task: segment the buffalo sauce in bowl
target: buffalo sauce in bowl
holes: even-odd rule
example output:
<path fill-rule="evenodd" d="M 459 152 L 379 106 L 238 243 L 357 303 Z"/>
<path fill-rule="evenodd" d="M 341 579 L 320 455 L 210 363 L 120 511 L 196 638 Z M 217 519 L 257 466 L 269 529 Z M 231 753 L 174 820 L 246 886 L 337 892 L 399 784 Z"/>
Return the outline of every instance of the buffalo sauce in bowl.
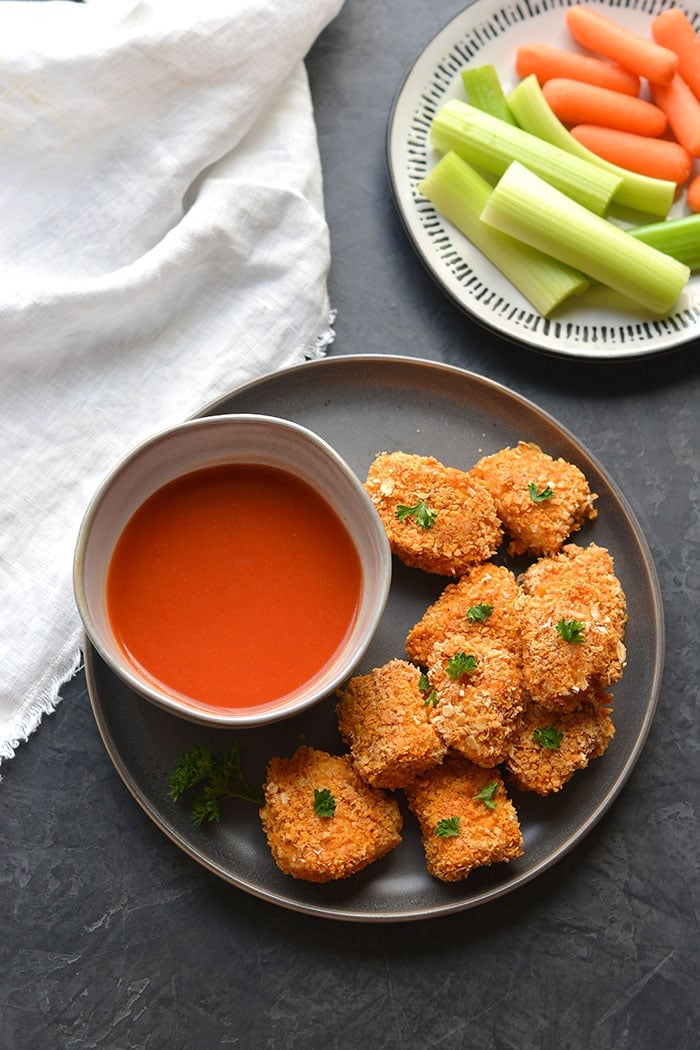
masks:
<path fill-rule="evenodd" d="M 158 489 L 132 515 L 118 538 L 107 572 L 106 605 L 111 630 L 123 654 L 143 679 L 199 708 L 250 709 L 279 702 L 322 673 L 347 638 L 357 618 L 363 584 L 361 562 L 353 540 L 334 509 L 304 480 L 277 467 L 236 463 L 193 470 Z"/>

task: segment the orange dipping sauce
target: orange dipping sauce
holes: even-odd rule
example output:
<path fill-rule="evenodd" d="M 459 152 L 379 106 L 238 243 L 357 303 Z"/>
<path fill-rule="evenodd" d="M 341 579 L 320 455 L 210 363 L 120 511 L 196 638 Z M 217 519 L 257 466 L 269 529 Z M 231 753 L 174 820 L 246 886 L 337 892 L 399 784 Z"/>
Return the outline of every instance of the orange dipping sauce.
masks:
<path fill-rule="evenodd" d="M 164 486 L 150 497 L 129 520 L 114 550 L 107 577 L 107 611 L 116 641 L 142 677 L 197 706 L 248 708 L 271 704 L 290 693 L 323 670 L 352 629 L 361 599 L 362 573 L 359 556 L 350 535 L 333 509 L 308 484 L 277 468 L 254 465 L 233 465 L 197 470 Z"/>

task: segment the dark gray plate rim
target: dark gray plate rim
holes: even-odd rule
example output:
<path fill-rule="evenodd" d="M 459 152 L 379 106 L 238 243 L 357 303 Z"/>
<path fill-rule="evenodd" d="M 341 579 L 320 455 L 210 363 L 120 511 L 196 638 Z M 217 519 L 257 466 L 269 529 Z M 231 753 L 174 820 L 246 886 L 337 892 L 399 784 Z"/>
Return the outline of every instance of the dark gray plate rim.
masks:
<path fill-rule="evenodd" d="M 417 827 L 401 798 L 405 839 L 392 854 L 352 878 L 320 886 L 285 877 L 272 862 L 255 807 L 243 802 L 228 803 L 221 823 L 196 829 L 185 806 L 169 800 L 166 781 L 180 751 L 204 740 L 220 751 L 240 739 L 246 772 L 252 783 L 262 784 L 266 763 L 274 754 L 290 754 L 302 742 L 339 753 L 346 750 L 336 733 L 333 697 L 305 715 L 253 731 L 210 730 L 175 717 L 134 695 L 112 673 L 85 639 L 85 664 L 91 706 L 107 753 L 128 790 L 161 831 L 197 863 L 243 891 L 289 910 L 346 921 L 397 922 L 450 914 L 487 903 L 521 887 L 552 866 L 581 842 L 616 800 L 640 756 L 657 708 L 664 658 L 664 625 L 659 585 L 651 554 L 638 522 L 616 483 L 567 429 L 533 403 L 492 380 L 449 365 L 408 357 L 354 355 L 320 359 L 254 379 L 208 406 L 201 415 L 251 411 L 282 416 L 309 426 L 337 448 L 361 478 L 378 450 L 395 449 L 433 455 L 444 462 L 467 468 L 479 455 L 522 439 L 537 441 L 548 453 L 577 462 L 598 494 L 599 517 L 573 539 L 581 543 L 595 542 L 610 549 L 631 608 L 627 635 L 628 667 L 614 690 L 615 737 L 606 755 L 575 776 L 559 795 L 546 799 L 513 792 L 525 839 L 525 855 L 515 861 L 474 871 L 462 884 L 443 884 L 427 875 Z M 363 672 L 403 653 L 404 635 L 447 582 L 395 564 L 392 591 L 383 622 L 358 672 Z"/>

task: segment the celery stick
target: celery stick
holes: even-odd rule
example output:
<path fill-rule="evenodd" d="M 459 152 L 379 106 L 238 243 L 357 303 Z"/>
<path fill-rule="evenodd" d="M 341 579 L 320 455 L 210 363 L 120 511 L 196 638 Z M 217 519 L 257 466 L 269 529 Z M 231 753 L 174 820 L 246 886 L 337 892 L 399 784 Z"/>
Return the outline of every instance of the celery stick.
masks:
<path fill-rule="evenodd" d="M 583 205 L 598 214 L 605 214 L 614 193 L 621 183 L 621 179 L 516 127 L 510 125 L 459 100 L 449 100 L 437 113 L 432 121 L 430 135 L 433 146 L 442 154 L 452 150 L 470 164 L 498 176 L 502 175 L 512 160 L 517 160 Z"/>
<path fill-rule="evenodd" d="M 692 270 L 700 269 L 700 212 L 689 215 L 636 227 L 629 228 L 627 232 L 644 243 L 649 244 L 686 265 Z"/>
<path fill-rule="evenodd" d="M 571 154 L 587 161 L 602 171 L 616 175 L 621 181 L 613 196 L 613 201 L 628 208 L 663 217 L 667 214 L 673 201 L 676 188 L 674 183 L 630 172 L 599 157 L 578 142 L 556 116 L 547 102 L 535 75 L 531 74 L 525 78 L 507 96 L 507 102 L 521 128 Z"/>
<path fill-rule="evenodd" d="M 483 65 L 463 70 L 461 74 L 464 88 L 470 104 L 477 108 L 516 127 L 517 123 L 508 105 L 496 70 L 493 65 Z"/>
<path fill-rule="evenodd" d="M 687 266 L 639 240 L 609 221 L 593 214 L 557 190 L 519 163 L 514 161 L 495 186 L 481 214 L 483 221 L 580 270 L 592 278 L 628 297 L 660 316 L 672 308 L 687 282 L 690 272 Z"/>
<path fill-rule="evenodd" d="M 582 274 L 527 245 L 482 223 L 479 216 L 492 191 L 492 187 L 484 178 L 453 152 L 445 154 L 419 185 L 418 190 L 433 203 L 436 209 L 465 235 L 503 274 L 542 315 L 547 316 L 559 305 L 571 296 L 584 290 L 590 283 Z"/>

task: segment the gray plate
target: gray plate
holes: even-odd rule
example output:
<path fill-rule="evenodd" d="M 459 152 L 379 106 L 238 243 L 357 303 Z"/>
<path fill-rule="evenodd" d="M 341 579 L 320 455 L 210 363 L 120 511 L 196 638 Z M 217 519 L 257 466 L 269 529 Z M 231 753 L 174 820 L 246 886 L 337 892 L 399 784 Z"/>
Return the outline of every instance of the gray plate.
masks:
<path fill-rule="evenodd" d="M 263 783 L 266 763 L 274 755 L 290 755 L 301 741 L 337 753 L 345 750 L 336 731 L 333 697 L 321 703 L 313 712 L 265 728 L 236 732 L 204 729 L 171 716 L 128 691 L 86 642 L 85 657 L 88 685 L 95 717 L 109 756 L 133 796 L 163 832 L 200 864 L 241 889 L 286 908 L 342 920 L 386 922 L 417 919 L 460 911 L 497 898 L 523 885 L 559 860 L 591 830 L 619 793 L 638 758 L 653 719 L 660 686 L 664 648 L 664 629 L 657 577 L 645 539 L 623 496 L 602 468 L 568 431 L 531 403 L 490 380 L 446 365 L 394 357 L 357 356 L 325 359 L 269 375 L 231 393 L 203 413 L 259 412 L 288 418 L 313 429 L 335 447 L 362 479 L 377 452 L 390 449 L 432 455 L 449 465 L 467 468 L 480 456 L 523 439 L 535 441 L 551 454 L 577 463 L 598 495 L 599 518 L 578 534 L 577 541 L 609 547 L 629 602 L 628 669 L 614 690 L 616 735 L 605 756 L 577 774 L 558 796 L 543 799 L 530 794 L 513 794 L 524 832 L 525 852 L 519 860 L 475 871 L 461 884 L 443 884 L 427 875 L 416 822 L 404 806 L 404 840 L 392 854 L 347 881 L 318 886 L 280 874 L 272 860 L 254 807 L 245 802 L 228 802 L 223 823 L 199 829 L 192 825 L 186 805 L 169 800 L 166 780 L 181 751 L 203 740 L 223 751 L 234 737 L 242 741 L 245 770 L 254 785 Z M 395 563 L 391 595 L 382 624 L 358 672 L 365 671 L 403 654 L 404 637 L 446 582 Z"/>

